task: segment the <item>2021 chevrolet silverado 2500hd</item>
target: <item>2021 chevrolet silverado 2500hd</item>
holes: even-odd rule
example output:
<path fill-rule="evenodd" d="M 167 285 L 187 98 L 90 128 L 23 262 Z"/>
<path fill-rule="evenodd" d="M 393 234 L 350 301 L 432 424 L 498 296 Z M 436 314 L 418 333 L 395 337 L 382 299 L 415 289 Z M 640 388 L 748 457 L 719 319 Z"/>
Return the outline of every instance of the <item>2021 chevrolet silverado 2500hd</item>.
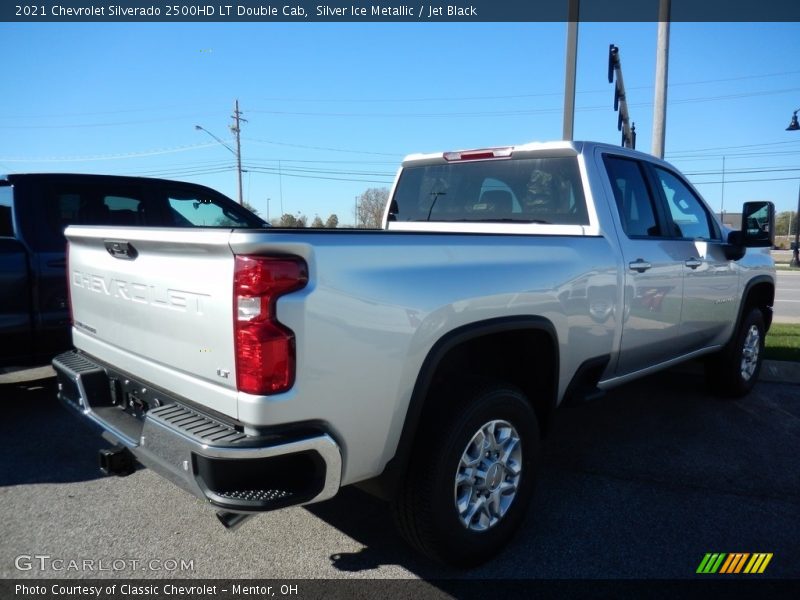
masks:
<path fill-rule="evenodd" d="M 497 553 L 517 529 L 531 498 L 542 426 L 565 397 L 586 395 L 695 357 L 705 356 L 711 381 L 722 392 L 741 396 L 750 390 L 758 376 L 776 283 L 770 252 L 774 208 L 767 202 L 745 204 L 742 231 L 725 234 L 698 193 L 671 165 L 643 154 L 601 144 L 559 142 L 407 157 L 400 169 L 386 210 L 384 231 L 195 231 L 76 227 L 67 229 L 75 350 L 55 358 L 61 400 L 120 446 L 105 458 L 108 471 L 126 452 L 214 506 L 228 526 L 245 514 L 328 499 L 343 485 L 359 484 L 390 500 L 402 535 L 416 548 L 443 562 L 474 565 Z"/>
<path fill-rule="evenodd" d="M 0 177 L 0 364 L 23 364 L 46 360 L 71 347 L 67 290 L 64 228 L 71 224 L 186 227 L 191 226 L 261 227 L 264 223 L 260 219 L 228 198 L 204 186 L 159 179 L 81 174 L 17 174 Z"/>

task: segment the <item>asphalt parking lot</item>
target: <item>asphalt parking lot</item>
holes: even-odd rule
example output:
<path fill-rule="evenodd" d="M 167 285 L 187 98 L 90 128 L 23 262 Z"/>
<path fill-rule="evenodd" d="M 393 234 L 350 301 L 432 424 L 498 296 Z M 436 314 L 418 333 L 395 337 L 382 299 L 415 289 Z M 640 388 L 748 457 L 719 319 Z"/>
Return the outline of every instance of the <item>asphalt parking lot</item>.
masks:
<path fill-rule="evenodd" d="M 101 478 L 96 467 L 96 452 L 107 444 L 57 404 L 52 377 L 1 384 L 0 460 L 0 578 L 91 577 L 308 578 L 697 578 L 695 571 L 707 552 L 774 553 L 766 574 L 776 578 L 800 578 L 800 384 L 761 382 L 748 398 L 728 402 L 707 395 L 699 371 L 685 366 L 620 388 L 593 403 L 560 410 L 546 444 L 540 480 L 526 524 L 511 547 L 493 562 L 467 573 L 432 565 L 411 552 L 395 534 L 387 507 L 357 489 L 344 489 L 335 499 L 315 506 L 282 510 L 251 519 L 235 531 L 225 531 L 207 507 L 144 468 L 125 478 Z M 67 571 L 62 565 L 88 560 L 93 568 Z"/>

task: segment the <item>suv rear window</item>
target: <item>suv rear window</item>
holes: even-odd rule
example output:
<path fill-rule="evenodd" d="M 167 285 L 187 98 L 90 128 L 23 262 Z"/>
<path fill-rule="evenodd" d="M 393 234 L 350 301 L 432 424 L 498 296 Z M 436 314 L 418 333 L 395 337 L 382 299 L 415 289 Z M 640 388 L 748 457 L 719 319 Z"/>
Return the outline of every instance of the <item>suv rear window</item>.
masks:
<path fill-rule="evenodd" d="M 396 221 L 464 222 L 507 222 L 584 225 L 589 223 L 577 161 L 572 157 L 545 157 L 541 158 L 507 159 L 456 162 L 443 164 L 404 167 L 397 185 L 390 212 Z"/>

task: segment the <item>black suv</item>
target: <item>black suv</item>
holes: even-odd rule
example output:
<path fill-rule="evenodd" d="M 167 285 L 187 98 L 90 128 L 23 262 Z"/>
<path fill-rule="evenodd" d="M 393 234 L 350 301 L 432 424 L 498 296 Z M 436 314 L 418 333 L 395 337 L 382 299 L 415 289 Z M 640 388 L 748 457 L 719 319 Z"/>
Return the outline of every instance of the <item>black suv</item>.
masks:
<path fill-rule="evenodd" d="M 77 174 L 14 174 L 0 177 L 0 364 L 24 364 L 44 360 L 71 346 L 65 269 L 66 265 L 64 229 L 70 224 L 176 227 L 260 228 L 268 226 L 263 220 L 229 198 L 205 186 L 160 179 L 118 176 Z"/>

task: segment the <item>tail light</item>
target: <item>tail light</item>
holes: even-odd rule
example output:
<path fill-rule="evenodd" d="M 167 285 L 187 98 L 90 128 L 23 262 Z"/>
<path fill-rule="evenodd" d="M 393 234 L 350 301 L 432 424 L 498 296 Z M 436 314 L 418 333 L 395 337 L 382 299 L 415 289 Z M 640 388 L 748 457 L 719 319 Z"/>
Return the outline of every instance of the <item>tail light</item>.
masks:
<path fill-rule="evenodd" d="M 243 392 L 259 395 L 275 394 L 288 390 L 294 384 L 296 351 L 294 332 L 278 322 L 276 316 L 276 301 L 281 296 L 304 287 L 309 279 L 306 263 L 299 257 L 236 256 L 234 276 L 234 324 L 237 388 Z"/>

